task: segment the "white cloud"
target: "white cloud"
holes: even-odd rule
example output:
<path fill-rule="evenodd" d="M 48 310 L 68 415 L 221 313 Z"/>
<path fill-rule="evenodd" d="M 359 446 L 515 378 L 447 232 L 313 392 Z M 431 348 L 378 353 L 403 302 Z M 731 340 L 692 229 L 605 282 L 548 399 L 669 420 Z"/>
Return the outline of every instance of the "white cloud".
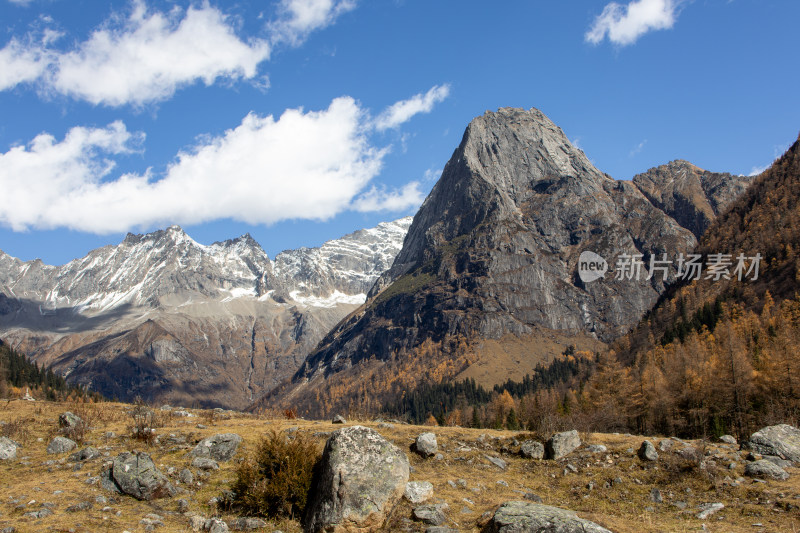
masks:
<path fill-rule="evenodd" d="M 415 115 L 421 113 L 428 113 L 432 110 L 434 105 L 442 101 L 449 95 L 450 87 L 447 83 L 443 85 L 434 86 L 424 94 L 417 94 L 409 99 L 397 102 L 380 114 L 375 120 L 375 128 L 379 131 L 397 127 L 406 122 Z"/>
<path fill-rule="evenodd" d="M 759 175 L 769 168 L 772 165 L 767 165 L 759 167 L 757 166 L 752 167 L 750 173 L 747 175 L 751 176 L 755 176 Z"/>
<path fill-rule="evenodd" d="M 41 77 L 47 69 L 51 61 L 49 55 L 44 48 L 34 44 L 23 44 L 13 38 L 4 48 L 0 49 L 0 91 L 12 88 L 21 83 L 32 82 Z"/>
<path fill-rule="evenodd" d="M 120 121 L 100 129 L 73 128 L 62 141 L 43 133 L 26 146 L 17 146 L 0 155 L 0 186 L 4 200 L 0 206 L 0 223 L 18 231 L 61 227 L 101 234 L 175 223 L 188 225 L 228 218 L 253 224 L 269 224 L 288 219 L 326 219 L 348 209 L 360 211 L 403 210 L 421 203 L 423 196 L 416 181 L 391 192 L 368 185 L 380 171 L 387 148 L 374 147 L 367 137 L 374 130 L 369 115 L 350 97 L 335 98 L 327 109 L 320 111 L 287 110 L 278 118 L 248 114 L 239 126 L 179 154 L 160 178 L 149 173 L 111 176 L 114 164 L 110 156 L 133 152 L 144 135 L 129 133 Z"/>
<path fill-rule="evenodd" d="M 32 3 L 33 0 L 9 0 L 11 3 L 23 6 L 27 6 L 28 4 Z"/>
<path fill-rule="evenodd" d="M 58 55 L 54 63 L 55 71 L 48 84 L 52 90 L 97 104 L 116 106 L 132 103 L 136 105 L 168 98 L 178 89 L 201 80 L 207 85 L 211 85 L 219 78 L 231 79 L 252 78 L 257 74 L 257 65 L 269 56 L 270 49 L 266 41 L 258 40 L 246 43 L 238 38 L 222 13 L 207 4 L 199 8 L 191 7 L 184 14 L 177 9 L 168 14 L 148 11 L 142 1 L 136 1 L 130 16 L 118 27 L 107 27 L 95 31 L 88 40 L 80 44 L 76 50 Z"/>
<path fill-rule="evenodd" d="M 414 207 L 419 207 L 424 199 L 424 195 L 420 188 L 420 183 L 416 181 L 412 181 L 398 190 L 388 191 L 384 188 L 380 188 L 373 186 L 371 189 L 354 200 L 352 204 L 352 209 L 362 212 L 387 211 L 404 211 Z"/>
<path fill-rule="evenodd" d="M 607 36 L 610 42 L 620 45 L 627 45 L 632 44 L 640 37 L 646 33 L 653 30 L 669 29 L 673 26 L 677 17 L 677 11 L 680 0 L 635 0 L 623 6 L 615 2 L 607 4 L 600 15 L 595 19 L 590 29 L 585 33 L 585 40 L 593 44 L 599 44 Z"/>
<path fill-rule="evenodd" d="M 301 44 L 312 31 L 326 27 L 332 24 L 338 16 L 355 8 L 356 4 L 355 0 L 282 0 L 278 9 L 279 17 L 269 25 L 272 36 L 272 42 L 276 44 L 285 42 L 295 46 Z"/>
<path fill-rule="evenodd" d="M 0 187 L 3 191 L 4 202 L 0 208 L 0 222 L 19 232 L 32 227 L 48 228 L 70 225 L 65 222 L 70 216 L 79 216 L 79 210 L 86 208 L 85 195 L 100 186 L 101 180 L 111 172 L 115 165 L 106 155 L 117 155 L 132 152 L 143 138 L 142 134 L 130 134 L 121 122 L 114 122 L 106 128 L 72 128 L 62 142 L 57 142 L 53 136 L 41 133 L 27 146 L 17 146 L 0 155 Z"/>

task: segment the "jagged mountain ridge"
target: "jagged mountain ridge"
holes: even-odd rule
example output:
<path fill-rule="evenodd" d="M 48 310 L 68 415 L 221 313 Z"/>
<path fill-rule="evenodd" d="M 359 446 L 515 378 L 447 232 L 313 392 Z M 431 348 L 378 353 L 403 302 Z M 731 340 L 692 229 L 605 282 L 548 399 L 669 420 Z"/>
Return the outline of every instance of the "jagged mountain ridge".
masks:
<path fill-rule="evenodd" d="M 39 260 L 24 262 L 0 252 L 0 335 L 42 364 L 51 364 L 74 382 L 85 383 L 113 397 L 132 398 L 138 394 L 145 398 L 243 407 L 296 370 L 307 353 L 333 325 L 362 302 L 376 277 L 391 264 L 411 221 L 410 217 L 356 232 L 318 247 L 280 252 L 273 261 L 250 235 L 206 246 L 195 242 L 177 225 L 145 235 L 129 234 L 120 245 L 102 247 L 61 267 L 46 265 Z"/>
<path fill-rule="evenodd" d="M 294 377 L 293 382 L 263 401 L 300 405 L 311 414 L 321 414 L 312 400 L 327 388 L 336 387 L 344 397 L 367 367 L 387 366 L 369 379 L 386 382 L 364 394 L 382 395 L 394 382 L 389 373 L 402 373 L 403 365 L 424 366 L 410 361 L 438 345 L 437 357 L 453 358 L 450 375 L 433 378 L 481 377 L 479 366 L 496 366 L 496 354 L 481 353 L 489 343 L 505 351 L 509 336 L 527 340 L 528 346 L 513 357 L 530 357 L 544 341 L 567 331 L 575 341 L 592 337 L 608 343 L 634 326 L 675 278 L 675 269 L 670 267 L 666 281 L 655 275 L 652 279 L 616 279 L 611 275 L 592 283 L 583 283 L 576 273 L 579 255 L 586 250 L 601 254 L 614 267 L 615 259 L 625 254 L 640 254 L 645 262 L 666 255 L 671 260 L 694 249 L 697 241 L 692 229 L 671 216 L 675 211 L 655 199 L 665 192 L 669 180 L 652 180 L 651 195 L 645 195 L 634 181 L 617 181 L 596 169 L 581 151 L 573 147 L 562 131 L 539 111 L 504 108 L 477 118 L 468 126 L 461 143 L 445 167 L 441 177 L 414 218 L 406 240 L 391 269 L 379 278 L 369 295 L 368 303 L 328 334 Z M 705 204 L 720 205 L 730 201 L 737 187 L 705 187 L 692 201 L 694 211 L 702 211 Z M 749 181 L 742 176 L 713 175 L 714 180 Z M 553 346 L 545 356 L 554 356 L 559 346 Z M 336 398 L 328 398 L 328 404 L 336 407 Z M 672 188 L 682 192 L 686 186 Z"/>

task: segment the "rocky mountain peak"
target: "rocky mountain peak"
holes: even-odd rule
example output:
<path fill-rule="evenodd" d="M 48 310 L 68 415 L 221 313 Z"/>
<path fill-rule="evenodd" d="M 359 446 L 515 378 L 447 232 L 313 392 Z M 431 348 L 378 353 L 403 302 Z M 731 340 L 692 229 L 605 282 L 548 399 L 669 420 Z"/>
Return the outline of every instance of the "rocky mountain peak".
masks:
<path fill-rule="evenodd" d="M 685 160 L 675 160 L 667 164 L 652 168 L 646 172 L 633 177 L 632 181 L 654 206 L 668 214 L 684 227 L 688 229 L 699 239 L 717 215 L 724 211 L 738 196 L 742 194 L 752 181 L 753 177 L 707 171 Z"/>

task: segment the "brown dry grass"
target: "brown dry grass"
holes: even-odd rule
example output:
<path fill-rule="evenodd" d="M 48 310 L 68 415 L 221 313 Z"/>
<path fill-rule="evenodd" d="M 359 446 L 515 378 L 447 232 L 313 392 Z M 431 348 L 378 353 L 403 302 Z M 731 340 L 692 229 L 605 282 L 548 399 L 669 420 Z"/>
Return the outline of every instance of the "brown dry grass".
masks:
<path fill-rule="evenodd" d="M 794 475 L 785 482 L 754 483 L 749 479 L 737 487 L 725 482 L 743 474 L 742 459 L 734 471 L 727 470 L 728 458 L 741 453 L 718 443 L 706 445 L 706 458 L 718 463 L 703 469 L 688 463 L 674 454 L 661 452 L 658 464 L 644 464 L 628 449 L 637 449 L 643 437 L 609 434 L 581 435 L 586 443 L 605 444 L 609 453 L 593 454 L 580 450 L 559 461 L 532 461 L 514 455 L 513 439 L 525 436 L 518 432 L 442 427 L 434 428 L 396 424 L 390 428 L 371 421 L 363 421 L 407 452 L 413 469 L 411 480 L 429 480 L 435 487 L 433 502 L 447 502 L 450 527 L 477 532 L 488 515 L 503 501 L 522 498 L 527 491 L 540 496 L 544 503 L 568 508 L 618 533 L 699 531 L 704 523 L 708 531 L 731 532 L 800 532 L 800 470 L 788 469 Z M 272 419 L 246 414 L 192 410 L 198 417 L 188 418 L 165 415 L 158 433 L 164 442 L 170 434 L 186 438 L 186 444 L 150 445 L 128 438 L 131 405 L 109 403 L 96 405 L 13 401 L 0 410 L 0 421 L 16 424 L 16 437 L 24 445 L 16 460 L 0 463 L 0 529 L 13 526 L 19 532 L 59 531 L 96 532 L 145 531 L 139 521 L 151 512 L 161 516 L 165 525 L 156 530 L 164 533 L 188 531 L 188 517 L 177 513 L 177 498 L 187 498 L 190 512 L 209 517 L 220 513 L 207 502 L 229 487 L 235 476 L 236 459 L 222 464 L 188 494 L 148 503 L 109 493 L 85 480 L 99 474 L 103 463 L 125 450 L 146 450 L 162 471 L 187 467 L 191 461 L 185 454 L 201 438 L 224 432 L 236 432 L 245 439 L 237 457 L 251 453 L 260 437 L 272 429 L 282 431 L 293 426 L 311 434 L 336 430 L 339 426 L 317 421 Z M 47 456 L 45 449 L 55 430 L 59 413 L 70 409 L 91 421 L 85 440 L 109 456 L 90 461 L 77 471 L 66 459 L 67 455 Z M 444 460 L 424 459 L 409 451 L 416 434 L 434 429 Z M 425 527 L 409 521 L 412 505 L 402 501 L 392 512 L 386 531 L 406 528 L 423 531 Z M 92 510 L 70 513 L 65 508 L 81 501 L 93 501 L 100 495 L 117 500 L 104 506 L 94 503 Z M 698 504 L 722 501 L 726 508 L 704 521 L 696 518 Z M 27 512 L 39 509 L 43 502 L 53 503 L 53 516 L 37 520 L 22 516 Z M 286 520 L 270 524 L 266 531 L 300 532 L 298 522 Z M 487 462 L 485 454 L 499 457 L 509 463 L 505 472 Z M 649 501 L 652 487 L 660 488 L 665 502 L 659 504 Z M 577 473 L 564 473 L 568 463 L 577 468 Z M 673 505 L 679 501 L 687 504 L 685 512 Z M 105 437 L 107 431 L 114 431 L 118 437 Z M 325 436 L 316 436 L 321 446 Z"/>

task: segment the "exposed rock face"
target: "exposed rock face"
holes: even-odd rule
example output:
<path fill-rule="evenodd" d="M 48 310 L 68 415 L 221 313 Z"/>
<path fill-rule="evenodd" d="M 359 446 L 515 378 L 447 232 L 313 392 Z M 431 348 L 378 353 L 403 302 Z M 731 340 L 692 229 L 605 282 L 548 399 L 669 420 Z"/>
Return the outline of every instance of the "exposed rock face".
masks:
<path fill-rule="evenodd" d="M 592 522 L 578 517 L 575 512 L 559 508 L 536 503 L 517 501 L 509 501 L 500 506 L 484 529 L 484 533 L 545 533 L 549 532 L 568 533 L 610 533 L 610 531 Z"/>
<path fill-rule="evenodd" d="M 676 220 L 679 224 L 688 229 L 699 239 L 713 220 L 733 202 L 753 181 L 754 177 L 717 173 L 706 171 L 686 161 L 676 160 L 668 164 L 653 168 L 634 177 L 632 181 L 653 204 Z"/>
<path fill-rule="evenodd" d="M 764 455 L 769 455 L 778 456 L 794 462 L 800 462 L 800 429 L 787 424 L 780 424 L 782 425 L 771 426 L 763 428 L 752 434 L 748 443 L 749 448 L 755 452 Z"/>
<path fill-rule="evenodd" d="M 140 500 L 151 500 L 170 496 L 175 490 L 166 477 L 156 467 L 149 455 L 143 452 L 131 453 L 125 453 L 121 454 L 114 459 L 110 472 L 110 478 L 122 493 L 132 496 Z"/>
<path fill-rule="evenodd" d="M 764 459 L 747 463 L 745 466 L 745 475 L 757 478 L 768 478 L 780 480 L 785 480 L 789 478 L 789 474 L 781 467 L 768 460 Z"/>
<path fill-rule="evenodd" d="M 407 218 L 359 231 L 318 247 L 280 252 L 273 261 L 249 235 L 207 246 L 196 243 L 178 226 L 144 235 L 129 234 L 119 246 L 106 246 L 62 266 L 48 266 L 39 261 L 22 262 L 0 251 L 0 336 L 44 366 L 49 366 L 66 375 L 69 382 L 86 385 L 108 396 L 131 401 L 136 395 L 153 402 L 243 408 L 297 370 L 305 357 L 333 325 L 365 301 L 366 294 L 379 274 L 389 267 L 400 248 L 411 219 Z"/>
<path fill-rule="evenodd" d="M 304 522 L 305 532 L 376 531 L 382 526 L 392 506 L 403 495 L 409 475 L 409 461 L 404 453 L 373 430 L 360 426 L 352 426 L 338 430 L 331 435 L 326 444 L 318 471 L 312 483 L 312 489 L 309 495 Z"/>
<path fill-rule="evenodd" d="M 427 341 L 445 346 L 466 342 L 468 346 L 509 337 L 524 338 L 554 331 L 595 338 L 607 342 L 630 330 L 652 306 L 674 278 L 677 255 L 691 251 L 697 242 L 694 234 L 658 207 L 631 182 L 617 181 L 597 170 L 581 151 L 572 146 L 562 131 L 538 110 L 504 109 L 473 119 L 435 186 L 415 216 L 401 250 L 390 269 L 373 285 L 367 304 L 330 331 L 293 379 L 296 388 L 287 393 L 295 404 L 302 395 L 311 396 L 319 378 L 342 372 L 371 357 L 383 361 L 408 356 Z M 609 270 L 601 280 L 584 281 L 578 273 L 581 253 L 594 252 L 606 260 Z M 722 206 L 729 196 L 708 185 L 707 201 Z M 644 263 L 639 271 L 617 269 L 618 262 L 629 264 L 634 255 Z M 667 261 L 665 271 L 651 269 L 650 258 Z"/>
<path fill-rule="evenodd" d="M 547 442 L 545 446 L 545 459 L 558 459 L 567 455 L 576 449 L 582 444 L 577 430 L 572 430 L 567 432 L 558 433 L 552 436 Z"/>
<path fill-rule="evenodd" d="M 6 437 L 0 437 L 0 460 L 12 460 L 16 458 L 18 446 L 17 443 Z"/>
<path fill-rule="evenodd" d="M 193 457 L 210 458 L 216 461 L 227 461 L 233 458 L 242 440 L 241 436 L 231 433 L 227 434 L 221 434 L 206 438 L 200 441 L 190 453 Z"/>

